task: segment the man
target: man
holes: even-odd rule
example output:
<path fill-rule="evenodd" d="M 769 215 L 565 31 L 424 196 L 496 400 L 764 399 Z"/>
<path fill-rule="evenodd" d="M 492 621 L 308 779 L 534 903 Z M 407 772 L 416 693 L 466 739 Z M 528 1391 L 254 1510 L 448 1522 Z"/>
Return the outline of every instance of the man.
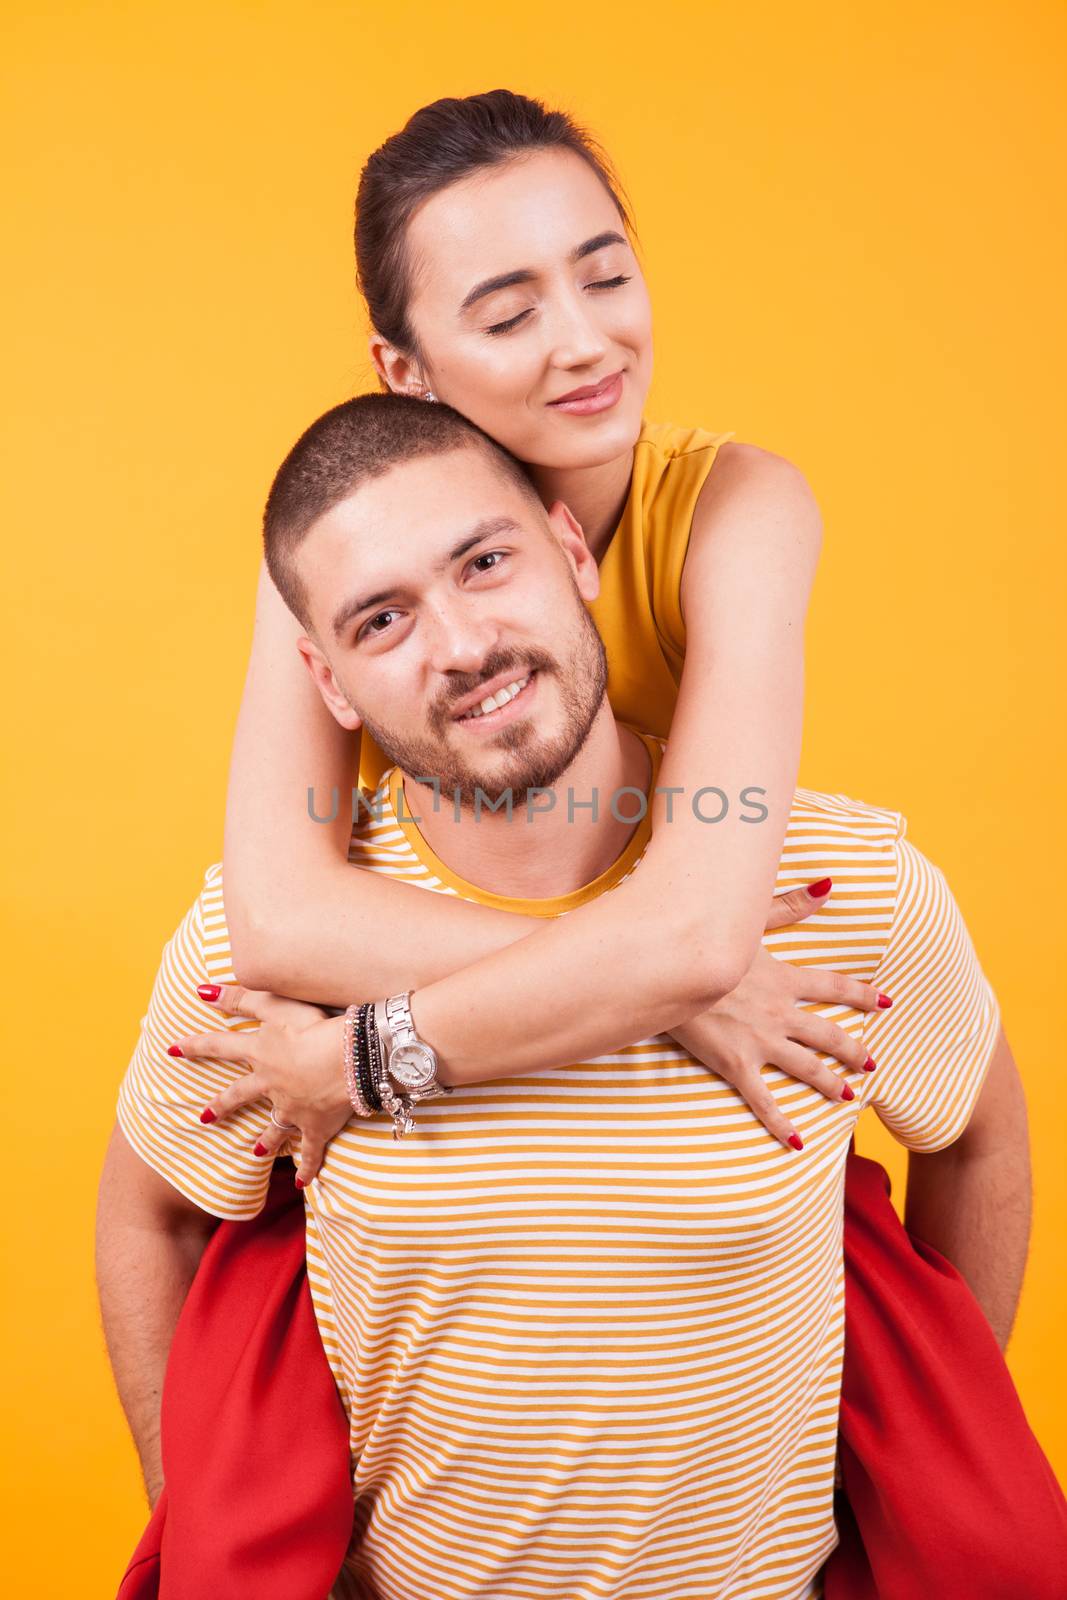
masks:
<path fill-rule="evenodd" d="M 308 1258 L 318 1326 L 349 1416 L 357 1512 L 346 1580 L 359 1595 L 525 1596 L 549 1583 L 561 1596 L 810 1596 L 834 1539 L 832 1497 L 842 1342 L 841 1193 L 845 1156 L 858 1113 L 868 1103 L 913 1152 L 958 1151 L 955 1171 L 928 1167 L 913 1205 L 932 1220 L 950 1192 L 998 1202 L 981 1242 L 958 1220 L 959 1263 L 1009 1326 L 1025 1238 L 1003 1200 L 1025 1207 L 1025 1119 L 996 1004 L 943 878 L 905 838 L 902 817 L 855 801 L 800 791 L 781 862 L 790 883 L 810 860 L 832 860 L 843 892 L 821 917 L 764 942 L 793 961 L 849 968 L 894 997 L 887 1011 L 822 1008 L 877 1056 L 878 1072 L 854 1075 L 854 1101 L 835 1105 L 775 1072 L 769 1087 L 803 1137 L 803 1159 L 769 1141 L 735 1093 L 662 1034 L 536 1077 L 504 1061 L 494 1082 L 474 1083 L 445 1051 L 440 1071 L 454 1092 L 419 1105 L 415 1132 L 394 1143 L 387 1118 L 352 1119 L 330 1144 L 320 1176 L 307 1191 Z M 603 648 L 585 606 L 596 567 L 573 520 L 548 515 L 513 463 L 462 418 L 394 396 L 365 396 L 321 418 L 288 457 L 272 492 L 265 530 L 272 575 L 309 632 L 300 649 L 329 708 L 349 728 L 364 722 L 396 765 L 354 827 L 352 860 L 368 869 L 526 914 L 556 916 L 614 887 L 638 867 L 649 835 L 648 809 L 631 804 L 656 789 L 661 744 L 617 723 L 606 699 Z M 240 1038 L 210 1061 L 175 1053 L 177 1039 L 218 1022 L 194 989 L 233 980 L 218 866 L 166 951 L 138 1048 L 124 1081 L 102 1212 L 121 1172 L 123 1203 L 148 1231 L 161 1338 L 211 1217 L 250 1217 L 263 1205 L 270 1169 L 252 1150 L 263 1106 L 205 1125 L 200 1111 L 239 1077 Z M 475 686 L 459 695 L 429 653 L 461 638 Z M 434 1040 L 416 993 L 413 1023 Z M 970 1146 L 982 1152 L 977 1182 L 965 1158 Z M 535 791 L 560 793 L 550 810 Z M 486 712 L 489 690 L 508 696 Z"/>

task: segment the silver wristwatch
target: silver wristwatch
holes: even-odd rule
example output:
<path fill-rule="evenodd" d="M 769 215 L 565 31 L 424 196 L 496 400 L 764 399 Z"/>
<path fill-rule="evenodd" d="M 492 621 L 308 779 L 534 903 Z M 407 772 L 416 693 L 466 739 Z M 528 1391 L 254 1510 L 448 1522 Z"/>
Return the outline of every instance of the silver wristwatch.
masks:
<path fill-rule="evenodd" d="M 417 1035 L 409 1004 L 411 991 L 407 991 L 376 1003 L 375 1018 L 380 1036 L 385 1042 L 387 1071 L 412 1104 L 439 1094 L 452 1093 L 451 1087 L 439 1082 L 437 1056 L 432 1047 Z"/>

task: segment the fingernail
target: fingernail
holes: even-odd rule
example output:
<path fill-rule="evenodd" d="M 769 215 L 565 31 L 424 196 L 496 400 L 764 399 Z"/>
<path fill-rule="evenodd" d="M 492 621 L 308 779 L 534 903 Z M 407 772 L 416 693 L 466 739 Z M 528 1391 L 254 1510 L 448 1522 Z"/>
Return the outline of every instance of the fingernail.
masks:
<path fill-rule="evenodd" d="M 804 1148 L 803 1143 L 799 1135 L 794 1133 L 790 1137 L 788 1142 L 794 1149 L 799 1151 Z"/>
<path fill-rule="evenodd" d="M 891 997 L 883 993 L 879 993 L 877 1000 L 878 1009 L 887 1009 L 892 1006 L 892 1001 Z"/>
<path fill-rule="evenodd" d="M 204 984 L 197 987 L 197 992 L 201 999 L 208 1002 L 212 1002 L 218 999 L 221 992 L 221 986 L 214 984 Z"/>
<path fill-rule="evenodd" d="M 855 1096 L 851 1086 L 846 1083 L 843 1087 L 841 1093 L 842 1100 L 847 1101 L 851 1101 L 855 1099 Z"/>
<path fill-rule="evenodd" d="M 208 1124 L 213 1123 L 216 1119 L 216 1114 L 209 1108 L 205 1108 L 200 1117 L 200 1121 L 204 1124 Z"/>
<path fill-rule="evenodd" d="M 829 893 L 832 887 L 832 879 L 827 877 L 809 885 L 808 891 L 812 897 L 823 897 Z"/>
<path fill-rule="evenodd" d="M 876 1062 L 869 1055 L 863 1065 L 863 1070 L 866 1072 L 873 1072 L 876 1068 Z"/>
<path fill-rule="evenodd" d="M 183 1057 L 183 1052 L 179 1046 L 175 1045 L 171 1045 L 167 1050 L 167 1054 L 172 1057 Z"/>
<path fill-rule="evenodd" d="M 259 1142 L 254 1146 L 253 1153 L 257 1156 L 263 1156 L 268 1153 L 266 1147 L 260 1142 Z"/>
<path fill-rule="evenodd" d="M 303 1190 L 305 1187 L 304 1179 L 303 1181 L 299 1176 L 295 1180 L 295 1185 L 298 1190 Z"/>

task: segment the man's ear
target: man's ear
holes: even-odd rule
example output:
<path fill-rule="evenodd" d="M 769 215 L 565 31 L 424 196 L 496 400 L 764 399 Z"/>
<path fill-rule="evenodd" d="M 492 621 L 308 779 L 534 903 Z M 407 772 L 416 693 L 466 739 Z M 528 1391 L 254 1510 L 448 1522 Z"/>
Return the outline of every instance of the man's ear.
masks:
<path fill-rule="evenodd" d="M 550 525 L 573 569 L 575 581 L 581 597 L 588 602 L 596 599 L 600 588 L 598 565 L 586 542 L 583 529 L 564 501 L 555 501 L 547 512 Z"/>
<path fill-rule="evenodd" d="M 416 363 L 375 331 L 371 332 L 368 346 L 371 359 L 378 376 L 392 392 L 421 397 L 425 392 L 426 386 Z"/>
<path fill-rule="evenodd" d="M 336 682 L 332 668 L 318 646 L 307 635 L 297 639 L 297 646 L 312 679 L 331 713 L 342 727 L 353 732 L 361 727 L 361 719 L 340 690 Z"/>

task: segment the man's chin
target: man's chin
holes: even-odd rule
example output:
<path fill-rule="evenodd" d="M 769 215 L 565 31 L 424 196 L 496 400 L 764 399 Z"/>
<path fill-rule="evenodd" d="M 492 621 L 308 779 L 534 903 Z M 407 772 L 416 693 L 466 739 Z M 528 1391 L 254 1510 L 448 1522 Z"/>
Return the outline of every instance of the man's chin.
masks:
<path fill-rule="evenodd" d="M 466 752 L 453 751 L 451 760 L 442 764 L 441 796 L 451 801 L 458 796 L 460 803 L 466 805 L 504 806 L 510 794 L 512 806 L 524 806 L 531 792 L 551 787 L 573 758 L 573 751 L 562 751 L 558 743 L 530 736 L 530 726 L 526 723 L 525 732 L 520 732 L 519 725 L 507 731 L 509 748 L 505 744 L 505 729 L 496 739 L 495 751 L 484 751 L 477 760 L 463 759 Z"/>

